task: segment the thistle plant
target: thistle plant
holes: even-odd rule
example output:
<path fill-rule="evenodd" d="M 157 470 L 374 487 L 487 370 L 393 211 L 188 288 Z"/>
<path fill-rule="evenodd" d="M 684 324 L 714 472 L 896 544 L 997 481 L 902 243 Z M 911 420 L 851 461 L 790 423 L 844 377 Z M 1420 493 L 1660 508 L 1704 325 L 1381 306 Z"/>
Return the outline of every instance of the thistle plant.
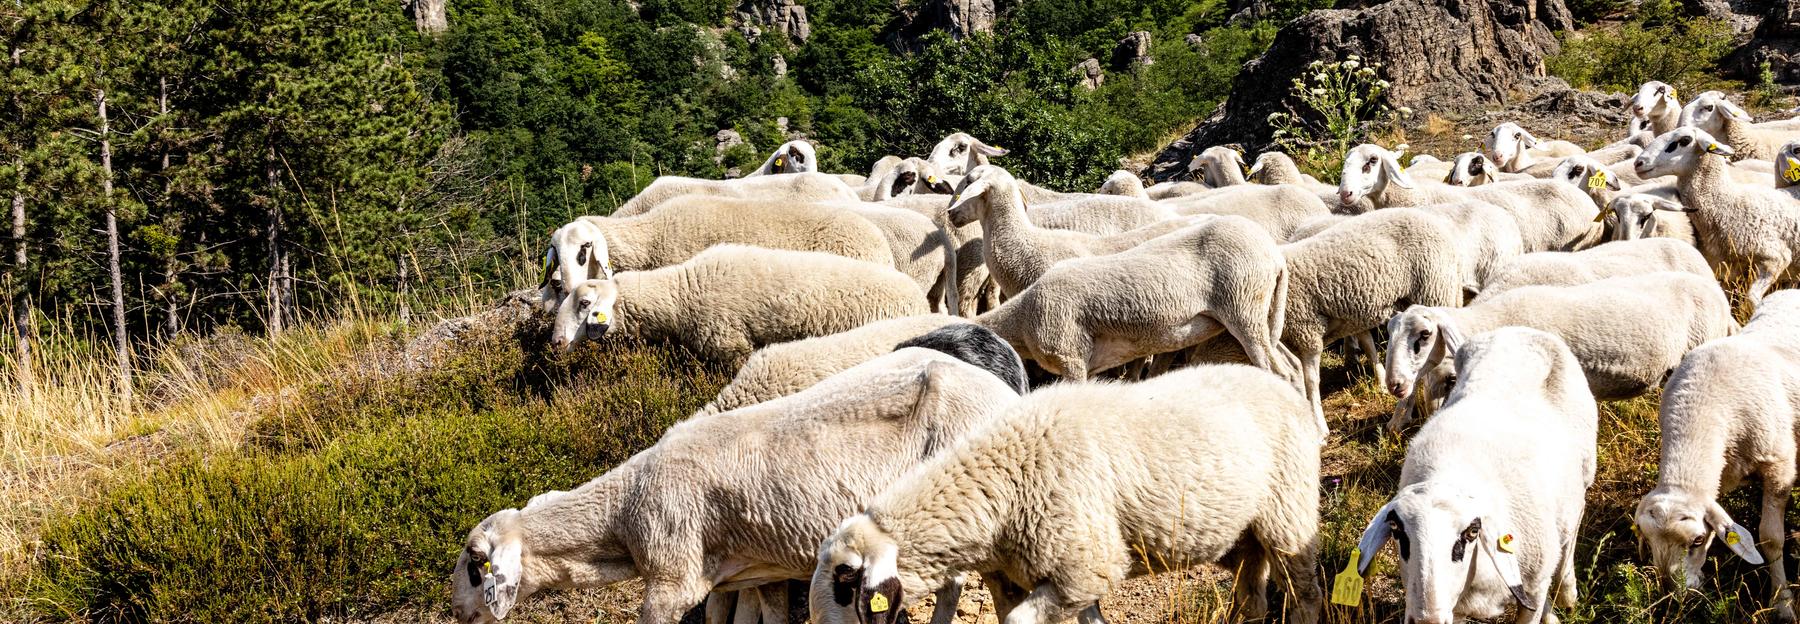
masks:
<path fill-rule="evenodd" d="M 1306 78 L 1293 79 L 1292 93 L 1302 109 L 1293 113 L 1276 111 L 1266 119 L 1275 128 L 1274 139 L 1283 149 L 1305 161 L 1315 164 L 1335 163 L 1355 144 L 1361 142 L 1376 128 L 1392 128 L 1400 119 L 1412 115 L 1409 108 L 1390 108 L 1381 97 L 1392 85 L 1380 76 L 1382 64 L 1378 62 L 1364 63 L 1358 55 L 1350 55 L 1338 62 L 1313 61 L 1309 66 Z"/>

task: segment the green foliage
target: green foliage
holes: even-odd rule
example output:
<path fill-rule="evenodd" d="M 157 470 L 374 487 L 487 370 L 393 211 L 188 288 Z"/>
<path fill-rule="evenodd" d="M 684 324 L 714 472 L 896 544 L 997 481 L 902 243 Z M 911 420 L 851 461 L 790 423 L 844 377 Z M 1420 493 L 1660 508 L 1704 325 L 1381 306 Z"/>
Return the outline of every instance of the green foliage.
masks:
<path fill-rule="evenodd" d="M 1775 77 L 1770 61 L 1765 60 L 1760 63 L 1758 77 L 1753 89 L 1747 99 L 1754 106 L 1768 106 L 1773 105 L 1778 101 L 1782 94 L 1780 87 L 1775 83 Z"/>
<path fill-rule="evenodd" d="M 1560 52 L 1545 61 L 1548 71 L 1577 87 L 1593 87 L 1619 91 L 1633 91 L 1644 82 L 1659 80 L 1682 86 L 1691 84 L 1716 65 L 1735 45 L 1732 27 L 1723 21 L 1700 17 L 1686 18 L 1677 16 L 1664 4 L 1646 3 L 1644 11 L 1632 20 L 1614 27 L 1599 28 L 1580 34 L 1564 33 L 1558 36 L 1563 45 Z"/>
<path fill-rule="evenodd" d="M 1274 133 L 1277 143 L 1303 164 L 1336 163 L 1355 145 L 1366 141 L 1373 131 L 1394 128 L 1401 117 L 1412 114 L 1408 108 L 1391 109 L 1381 97 L 1391 84 L 1380 76 L 1382 64 L 1377 62 L 1364 63 L 1358 55 L 1350 55 L 1343 61 L 1328 63 L 1319 60 L 1310 63 L 1308 77 L 1293 79 L 1291 96 L 1306 108 L 1296 114 L 1272 113 L 1268 120 L 1276 129 Z M 1330 173 L 1327 167 L 1321 173 Z"/>
<path fill-rule="evenodd" d="M 463 534 L 489 513 L 521 504 L 543 490 L 573 488 L 653 443 L 666 427 L 692 413 L 722 385 L 723 376 L 685 357 L 642 348 L 591 349 L 561 360 L 544 360 L 505 335 L 473 339 L 470 349 L 434 372 L 377 380 L 353 376 L 313 389 L 300 404 L 261 423 L 256 445 L 245 452 L 181 460 L 115 489 L 85 512 L 55 521 L 43 533 L 42 565 L 27 583 L 30 602 L 44 617 L 139 621 L 297 621 L 376 612 L 440 593 Z"/>

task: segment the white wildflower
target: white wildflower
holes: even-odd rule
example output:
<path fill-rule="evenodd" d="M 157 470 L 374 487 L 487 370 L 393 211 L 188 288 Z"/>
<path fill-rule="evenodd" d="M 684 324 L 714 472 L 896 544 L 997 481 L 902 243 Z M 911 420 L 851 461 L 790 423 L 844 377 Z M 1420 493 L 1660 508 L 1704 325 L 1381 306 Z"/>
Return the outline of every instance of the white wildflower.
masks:
<path fill-rule="evenodd" d="M 1313 95 L 1325 95 L 1327 92 L 1327 90 L 1323 88 L 1315 88 L 1310 90 Z"/>
<path fill-rule="evenodd" d="M 1355 69 L 1360 66 L 1360 62 L 1353 58 L 1350 60 L 1346 61 L 1342 64 L 1344 68 L 1351 69 Z"/>
<path fill-rule="evenodd" d="M 1409 116 L 1412 114 L 1412 110 L 1408 107 L 1401 107 L 1396 110 L 1402 115 L 1405 116 Z"/>

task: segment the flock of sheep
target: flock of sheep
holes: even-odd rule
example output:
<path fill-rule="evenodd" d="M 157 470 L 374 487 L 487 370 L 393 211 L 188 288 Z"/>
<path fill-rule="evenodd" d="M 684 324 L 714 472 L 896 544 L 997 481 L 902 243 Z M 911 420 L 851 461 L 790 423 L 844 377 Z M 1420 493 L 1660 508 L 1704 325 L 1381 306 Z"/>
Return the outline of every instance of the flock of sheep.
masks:
<path fill-rule="evenodd" d="M 1196 181 L 1150 185 L 1121 171 L 1096 194 L 1046 191 L 988 162 L 1007 152 L 958 132 L 922 158 L 883 158 L 868 176 L 822 174 L 806 142 L 784 144 L 753 176 L 727 181 L 661 177 L 609 217 L 583 217 L 553 232 L 541 288 L 558 350 L 614 333 L 681 344 L 703 357 L 740 365 L 737 375 L 699 414 L 671 428 L 658 443 L 572 492 L 552 491 L 489 517 L 471 531 L 452 576 L 454 614 L 463 622 L 495 622 L 536 591 L 645 579 L 640 622 L 672 624 L 704 601 L 709 623 L 786 622 L 788 579 L 809 580 L 812 622 L 888 624 L 928 592 L 938 596 L 932 624 L 950 624 L 967 573 L 980 573 L 1005 624 L 1104 620 L 1098 601 L 1128 577 L 1209 562 L 1236 573 L 1232 619 L 1267 617 L 1270 582 L 1283 589 L 1287 621 L 1317 623 L 1326 600 L 1320 562 L 1321 352 L 1343 340 L 1400 401 L 1389 428 L 1429 417 L 1410 440 L 1397 493 L 1372 518 L 1331 600 L 1353 603 L 1373 558 L 1390 542 L 1397 546 L 1409 623 L 1432 624 L 1517 612 L 1517 622 L 1552 622 L 1576 601 L 1574 552 L 1586 491 L 1596 476 L 1597 400 L 1627 399 L 1662 386 L 1660 482 L 1639 504 L 1633 529 L 1667 584 L 1697 588 L 1714 540 L 1754 565 L 1767 562 L 1775 593 L 1767 605 L 1792 622 L 1782 523 L 1796 468 L 1795 414 L 1800 408 L 1800 292 L 1770 290 L 1793 276 L 1800 226 L 1800 120 L 1759 124 L 1716 91 L 1682 104 L 1671 86 L 1652 81 L 1632 97 L 1626 138 L 1592 152 L 1502 123 L 1478 152 L 1441 160 L 1365 144 L 1350 150 L 1335 188 L 1301 173 L 1283 153 L 1263 153 L 1250 167 L 1232 148 L 1207 148 L 1191 166 Z M 1764 482 L 1759 529 L 1738 525 L 1717 501 L 1751 476 Z M 1740 328 L 1717 276 L 1748 274 L 1748 284 L 1727 280 L 1756 311 Z M 1026 364 L 1059 378 L 1032 389 Z"/>

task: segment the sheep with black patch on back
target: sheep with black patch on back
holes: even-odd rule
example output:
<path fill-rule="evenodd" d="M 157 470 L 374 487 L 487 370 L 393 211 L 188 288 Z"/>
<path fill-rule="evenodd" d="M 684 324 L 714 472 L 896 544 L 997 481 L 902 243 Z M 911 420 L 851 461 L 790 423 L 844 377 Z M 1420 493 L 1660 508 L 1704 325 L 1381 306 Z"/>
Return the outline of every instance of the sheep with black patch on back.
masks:
<path fill-rule="evenodd" d="M 1517 623 L 1558 622 L 1549 607 L 1573 608 L 1577 597 L 1574 552 L 1587 489 L 1594 481 L 1596 466 L 1597 407 L 1574 357 L 1559 338 L 1531 328 L 1509 327 L 1463 339 L 1453 330 L 1450 339 L 1459 380 L 1442 410 L 1409 443 L 1396 496 L 1374 514 L 1358 545 L 1357 572 L 1363 575 L 1386 543 L 1397 544 L 1408 620 L 1417 624 L 1448 624 L 1466 618 L 1500 618 L 1509 606 L 1518 605 Z"/>

